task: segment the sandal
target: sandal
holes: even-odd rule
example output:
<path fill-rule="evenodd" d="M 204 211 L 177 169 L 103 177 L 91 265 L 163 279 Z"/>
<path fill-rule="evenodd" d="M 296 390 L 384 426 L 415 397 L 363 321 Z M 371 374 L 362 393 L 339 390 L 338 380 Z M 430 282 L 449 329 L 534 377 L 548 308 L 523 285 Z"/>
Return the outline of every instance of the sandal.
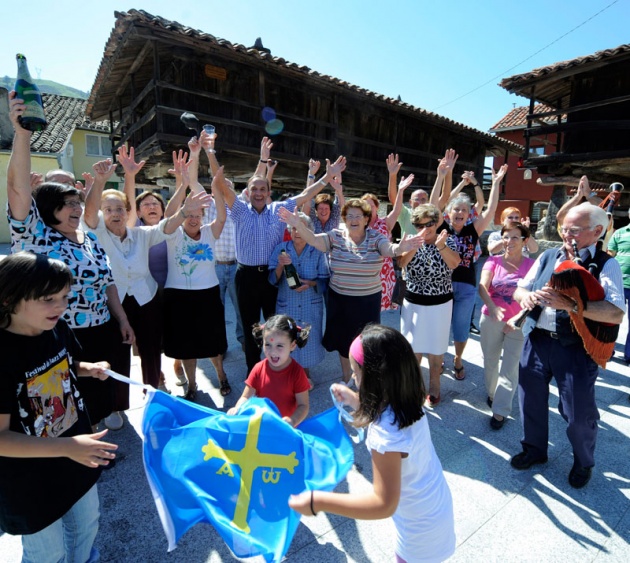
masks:
<path fill-rule="evenodd" d="M 465 370 L 464 366 L 462 364 L 462 367 L 458 368 L 454 366 L 455 378 L 455 379 L 460 381 L 465 379 L 466 375 L 464 370 Z"/>
<path fill-rule="evenodd" d="M 220 380 L 220 392 L 222 396 L 226 396 L 230 394 L 232 390 L 226 376 L 226 378 L 222 380 Z"/>
<path fill-rule="evenodd" d="M 197 387 L 196 385 L 193 387 L 189 387 L 188 390 L 184 396 L 184 399 L 190 401 L 194 401 L 197 393 Z"/>

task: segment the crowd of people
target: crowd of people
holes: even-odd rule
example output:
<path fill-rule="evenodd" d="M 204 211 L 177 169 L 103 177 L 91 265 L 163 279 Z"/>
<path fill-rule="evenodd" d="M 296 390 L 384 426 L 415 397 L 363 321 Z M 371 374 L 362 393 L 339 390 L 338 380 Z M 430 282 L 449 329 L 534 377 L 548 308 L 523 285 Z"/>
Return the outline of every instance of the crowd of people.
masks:
<path fill-rule="evenodd" d="M 490 428 L 500 430 L 510 415 L 518 389 L 524 450 L 510 460 L 520 470 L 547 461 L 547 416 L 550 379 L 555 378 L 560 394 L 560 409 L 575 456 L 570 485 L 583 488 L 592 474 L 598 415 L 593 389 L 599 364 L 581 329 L 600 335 L 595 326 L 620 324 L 630 290 L 628 230 L 617 231 L 606 254 L 598 241 L 608 228 L 609 216 L 592 202 L 585 176 L 577 194 L 562 210 L 562 245 L 533 258 L 539 247 L 517 207 L 502 211 L 499 232 L 491 234 L 479 285 L 475 270 L 481 236 L 493 223 L 507 164 L 494 171 L 487 205 L 474 172 L 464 170 L 459 184 L 452 190 L 457 154 L 450 148 L 438 162 L 433 190 L 413 190 L 409 207 L 402 204 L 405 192 L 413 183 L 413 175 L 397 179 L 403 165 L 396 154 L 387 156 L 389 215 L 379 218 L 380 200 L 373 193 L 346 199 L 342 180 L 347 158 L 327 160 L 319 180 L 320 161 L 310 159 L 305 187 L 299 194 L 272 202 L 273 142 L 262 138 L 259 164 L 240 195 L 216 159 L 217 134 L 203 131 L 172 157 L 176 191 L 167 203 L 153 190 L 136 195 L 135 179 L 145 161 L 136 161 L 133 147 L 120 147 L 117 158 L 125 173 L 124 191 L 103 189 L 117 166 L 110 158 L 97 163 L 81 184 L 64 171 L 53 171 L 44 179 L 30 173 L 30 133 L 18 123 L 25 104 L 11 92 L 9 106 L 15 135 L 7 177 L 8 212 L 13 254 L 0 264 L 0 338 L 17 350 L 38 349 L 38 353 L 15 362 L 0 391 L 0 465 L 21 483 L 32 469 L 24 458 L 45 457 L 54 473 L 71 467 L 81 483 L 48 518 L 31 516 L 6 487 L 0 487 L 0 525 L 5 532 L 23 534 L 26 560 L 40 560 L 43 529 L 74 511 L 94 519 L 94 484 L 100 470 L 115 459 L 115 445 L 102 440 L 99 423 L 114 431 L 123 427 L 122 412 L 129 408 L 129 386 L 106 377 L 106 368 L 129 376 L 131 347 L 136 345 L 144 382 L 166 392 L 161 353 L 171 358 L 186 400 L 195 401 L 197 360 L 210 357 L 222 396 L 232 391 L 222 360 L 227 348 L 225 301 L 229 296 L 236 314 L 236 336 L 243 348 L 248 375 L 243 393 L 227 414 L 235 414 L 251 396 L 270 398 L 286 422 L 296 427 L 308 416 L 314 369 L 329 351 L 339 353 L 341 383 L 332 388 L 337 399 L 355 410 L 356 424 L 369 427 L 367 444 L 373 455 L 374 495 L 368 498 L 311 492 L 291 499 L 291 506 L 307 515 L 321 509 L 360 519 L 393 516 L 399 533 L 396 552 L 399 561 L 416 560 L 414 551 L 430 537 L 436 561 L 449 556 L 454 548 L 452 501 L 430 438 L 424 408 L 438 408 L 445 367 L 457 381 L 466 378 L 464 357 L 478 293 L 483 303 L 480 327 Z M 553 277 L 561 264 L 578 259 L 602 291 L 598 298 L 569 291 Z M 381 326 L 381 312 L 399 307 L 393 300 L 397 269 L 402 269 L 405 288 L 401 302 L 399 331 Z M 212 178 L 210 193 L 198 181 L 200 154 L 206 154 Z M 88 524 L 80 532 L 81 553 L 88 559 L 96 530 Z M 45 447 L 43 437 L 69 438 L 68 444 L 58 449 Z M 450 340 L 454 342 L 453 366 L 444 366 Z M 419 368 L 425 355 L 428 361 L 428 387 Z M 391 240 L 396 223 L 400 224 L 401 240 Z M 476 204 L 462 191 L 468 187 L 475 190 Z M 623 258 L 624 276 L 613 254 Z M 630 361 L 630 335 L 624 357 Z M 320 193 L 329 184 L 335 195 Z"/>

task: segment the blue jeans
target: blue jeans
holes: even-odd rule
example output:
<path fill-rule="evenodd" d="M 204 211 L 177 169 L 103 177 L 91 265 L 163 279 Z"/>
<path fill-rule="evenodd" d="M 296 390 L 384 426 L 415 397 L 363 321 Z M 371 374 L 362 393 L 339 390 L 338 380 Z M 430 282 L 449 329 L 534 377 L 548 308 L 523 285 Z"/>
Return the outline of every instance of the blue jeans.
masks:
<path fill-rule="evenodd" d="M 244 338 L 243 327 L 237 300 L 235 283 L 234 281 L 237 267 L 237 263 L 231 265 L 215 264 L 215 270 L 219 283 L 221 300 L 225 308 L 225 301 L 226 291 L 229 296 L 235 313 L 236 321 L 236 336 L 238 341 L 242 343 Z"/>
<path fill-rule="evenodd" d="M 22 536 L 23 556 L 22 563 L 29 563 L 86 562 L 91 563 L 99 560 L 99 555 L 93 544 L 98 531 L 98 525 L 100 513 L 97 486 L 96 484 L 59 519 L 37 533 Z"/>
<path fill-rule="evenodd" d="M 452 282 L 454 296 L 451 328 L 452 326 L 453 340 L 456 342 L 465 342 L 468 340 L 472 315 L 474 310 L 476 295 L 476 287 L 467 283 L 459 282 Z"/>

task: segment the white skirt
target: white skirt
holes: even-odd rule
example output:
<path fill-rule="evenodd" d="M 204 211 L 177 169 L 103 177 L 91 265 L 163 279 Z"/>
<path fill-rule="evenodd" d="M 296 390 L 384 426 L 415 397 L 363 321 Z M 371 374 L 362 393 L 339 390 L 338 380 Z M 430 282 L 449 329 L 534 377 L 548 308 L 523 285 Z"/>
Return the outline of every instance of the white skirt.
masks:
<path fill-rule="evenodd" d="M 448 348 L 453 302 L 452 300 L 438 305 L 415 305 L 405 299 L 402 306 L 401 317 L 401 332 L 411 345 L 415 353 L 438 355 L 445 354 Z"/>

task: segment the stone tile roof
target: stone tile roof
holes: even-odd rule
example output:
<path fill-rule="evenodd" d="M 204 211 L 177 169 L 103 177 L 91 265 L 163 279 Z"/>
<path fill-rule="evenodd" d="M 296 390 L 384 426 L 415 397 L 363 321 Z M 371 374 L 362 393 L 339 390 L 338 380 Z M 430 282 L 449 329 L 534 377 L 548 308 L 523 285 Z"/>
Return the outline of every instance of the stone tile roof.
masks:
<path fill-rule="evenodd" d="M 630 55 L 630 44 L 624 44 L 614 48 L 599 51 L 589 55 L 579 57 L 569 60 L 557 62 L 551 65 L 535 69 L 529 72 L 509 77 L 504 79 L 500 82 L 500 86 L 509 91 L 518 91 L 520 86 L 525 83 L 538 80 L 549 77 L 553 78 L 553 75 L 570 69 L 582 70 L 577 68 L 586 66 L 592 63 L 598 63 L 621 57 Z"/>
<path fill-rule="evenodd" d="M 496 132 L 514 129 L 525 128 L 527 124 L 526 118 L 529 112 L 529 106 L 521 106 L 513 109 L 490 128 L 490 132 Z M 545 104 L 536 104 L 534 108 L 534 114 L 549 112 L 555 109 Z M 557 123 L 557 117 L 553 116 L 540 118 L 540 121 L 551 124 Z M 565 120 L 566 116 L 562 115 L 562 119 Z"/>
<path fill-rule="evenodd" d="M 125 41 L 131 29 L 137 24 L 182 35 L 217 46 L 229 49 L 236 53 L 244 54 L 265 62 L 274 64 L 284 70 L 300 72 L 312 78 L 320 79 L 332 84 L 383 102 L 409 110 L 421 115 L 428 121 L 460 132 L 464 131 L 479 137 L 492 144 L 502 146 L 516 152 L 522 151 L 522 147 L 517 144 L 476 129 L 434 113 L 352 84 L 340 79 L 320 73 L 306 66 L 293 63 L 281 57 L 273 56 L 268 49 L 249 47 L 222 39 L 208 33 L 150 14 L 143 10 L 132 9 L 127 12 L 114 11 L 116 22 L 105 47 L 103 56 L 88 101 L 87 114 L 92 115 L 101 88 L 105 86 L 112 68 L 120 58 L 119 48 Z"/>
<path fill-rule="evenodd" d="M 43 131 L 33 133 L 31 140 L 31 148 L 32 152 L 49 153 L 56 153 L 61 151 L 68 141 L 76 126 L 82 122 L 85 114 L 86 100 L 53 94 L 42 94 L 48 127 Z"/>

